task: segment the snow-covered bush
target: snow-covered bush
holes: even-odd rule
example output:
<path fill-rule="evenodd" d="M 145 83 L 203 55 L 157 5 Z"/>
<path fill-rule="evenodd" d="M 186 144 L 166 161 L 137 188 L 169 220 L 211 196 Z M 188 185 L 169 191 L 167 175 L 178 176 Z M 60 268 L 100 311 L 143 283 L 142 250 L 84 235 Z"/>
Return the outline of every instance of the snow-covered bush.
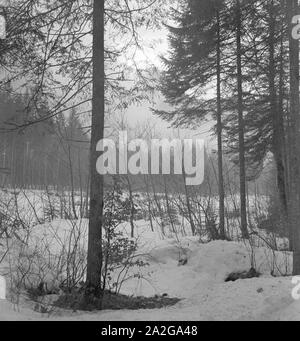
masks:
<path fill-rule="evenodd" d="M 84 286 L 86 273 L 88 231 L 88 219 L 71 219 L 51 220 L 49 215 L 48 222 L 41 223 L 25 229 L 17 240 L 14 236 L 13 246 L 9 252 L 10 284 L 13 292 L 18 293 L 24 289 L 34 294 L 55 294 L 61 291 L 70 292 Z M 134 267 L 141 267 L 145 265 L 137 256 L 137 241 L 129 236 L 127 232 L 122 231 L 123 224 L 128 222 L 132 207 L 130 202 L 123 192 L 117 180 L 114 185 L 105 192 L 103 230 L 103 242 L 102 247 L 103 255 L 102 278 L 103 290 L 108 289 L 119 293 L 123 283 L 128 279 L 129 268 Z"/>
<path fill-rule="evenodd" d="M 70 290 L 80 284 L 80 282 L 85 280 L 86 260 L 86 248 L 87 230 L 85 221 L 61 220 L 57 220 L 52 222 L 37 226 L 33 229 L 28 237 L 26 243 L 18 242 L 11 251 L 10 263 L 11 283 L 13 288 L 19 290 L 25 289 L 31 292 L 40 291 L 40 294 L 51 293 L 58 293 L 60 289 L 66 289 Z"/>
<path fill-rule="evenodd" d="M 138 246 L 136 241 L 119 229 L 120 225 L 128 221 L 131 209 L 130 201 L 124 197 L 118 180 L 115 180 L 113 188 L 105 194 L 104 218 L 103 231 L 104 231 L 102 247 L 103 255 L 102 278 L 102 287 L 103 291 L 106 289 L 112 290 L 119 293 L 123 284 L 128 278 L 129 269 L 133 267 L 142 267 L 146 265 L 137 255 Z"/>

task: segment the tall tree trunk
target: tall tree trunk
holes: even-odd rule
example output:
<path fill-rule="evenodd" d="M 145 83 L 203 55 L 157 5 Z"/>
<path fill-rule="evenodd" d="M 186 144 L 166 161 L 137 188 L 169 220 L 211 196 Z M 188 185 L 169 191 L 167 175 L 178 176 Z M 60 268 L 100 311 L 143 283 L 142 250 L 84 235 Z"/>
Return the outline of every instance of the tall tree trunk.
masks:
<path fill-rule="evenodd" d="M 282 183 L 279 189 L 281 197 L 281 201 L 285 211 L 286 217 L 288 213 L 288 171 L 287 160 L 286 139 L 287 141 L 286 133 L 284 107 L 285 88 L 284 87 L 284 53 L 285 55 L 284 46 L 284 34 L 282 31 L 282 35 L 280 45 L 280 59 L 279 82 L 279 87 L 278 110 L 278 134 L 280 138 L 280 144 L 281 151 L 280 160 L 281 164 L 278 166 L 279 172 L 278 177 L 280 177 L 277 182 Z"/>
<path fill-rule="evenodd" d="M 151 201 L 149 185 L 149 175 L 145 175 L 144 178 L 145 183 L 146 187 L 147 199 L 147 204 L 149 219 L 151 230 L 153 233 L 154 231 L 153 221 L 152 217 L 151 202 Z"/>
<path fill-rule="evenodd" d="M 159 213 L 161 223 L 162 235 L 165 236 L 165 227 L 164 214 L 163 210 L 161 206 L 160 199 L 157 195 L 154 181 L 155 181 L 151 175 L 150 178 L 153 194 L 154 200 Z"/>
<path fill-rule="evenodd" d="M 104 99 L 104 81 L 105 77 L 104 68 L 104 0 L 94 0 L 93 9 L 93 99 L 92 118 L 91 139 L 90 162 L 90 201 L 89 224 L 88 256 L 87 263 L 87 294 L 90 294 L 101 297 L 102 248 L 103 205 L 104 185 L 103 176 L 98 174 L 96 168 L 97 158 L 96 147 L 98 142 L 104 138 L 104 110 L 105 106 Z"/>
<path fill-rule="evenodd" d="M 134 228 L 135 213 L 135 209 L 134 198 L 131 184 L 130 179 L 128 175 L 126 175 L 126 179 L 128 187 L 129 194 L 130 208 L 130 218 L 131 234 L 131 238 L 134 238 L 135 226 Z"/>
<path fill-rule="evenodd" d="M 178 238 L 177 235 L 176 229 L 173 218 L 173 214 L 171 210 L 170 202 L 169 198 L 168 189 L 167 180 L 165 175 L 163 175 L 165 197 L 167 212 L 170 222 L 172 230 L 176 238 Z"/>
<path fill-rule="evenodd" d="M 236 34 L 237 56 L 237 74 L 238 96 L 238 113 L 239 135 L 239 154 L 240 176 L 240 197 L 241 225 L 242 237 L 248 239 L 249 235 L 247 225 L 246 193 L 246 180 L 245 157 L 245 151 L 244 128 L 243 101 L 243 91 L 242 68 L 242 47 L 241 43 L 242 27 L 242 16 L 240 0 L 236 0 Z"/>
<path fill-rule="evenodd" d="M 187 184 L 186 183 L 186 175 L 184 167 L 184 164 L 182 167 L 183 180 L 185 191 L 186 202 L 188 214 L 189 222 L 191 227 L 192 235 L 195 236 L 197 231 L 196 232 L 196 227 L 193 219 L 190 198 Z"/>
<path fill-rule="evenodd" d="M 70 172 L 70 176 L 71 194 L 71 203 L 73 214 L 74 219 L 76 220 L 78 219 L 76 210 L 75 197 L 75 191 L 74 180 L 73 165 L 71 153 L 71 147 L 68 142 L 67 150 L 68 156 L 69 168 Z"/>
<path fill-rule="evenodd" d="M 218 9 L 217 11 L 218 30 L 217 33 L 217 128 L 218 150 L 218 180 L 219 202 L 219 223 L 220 237 L 225 240 L 226 239 L 225 224 L 225 194 L 224 187 L 223 164 L 223 153 L 222 134 L 223 130 L 222 123 L 221 85 L 221 43 L 220 20 L 220 14 Z"/>
<path fill-rule="evenodd" d="M 292 28 L 293 30 L 292 20 L 293 16 L 297 14 L 298 9 L 298 0 L 287 0 L 287 16 L 289 28 L 289 39 L 290 61 L 290 107 L 291 135 L 292 139 L 291 148 L 291 164 L 290 168 L 291 174 L 290 178 L 291 184 L 290 188 L 291 188 L 289 199 L 289 220 L 293 243 L 294 259 L 293 271 L 294 275 L 300 275 L 300 216 L 300 186 L 299 141 L 300 143 L 299 134 L 299 122 L 300 108 L 299 87 L 300 83 L 299 78 L 299 41 L 294 39 L 292 36 Z"/>
<path fill-rule="evenodd" d="M 285 216 L 287 212 L 287 204 L 285 182 L 285 170 L 283 150 L 284 142 L 284 133 L 283 126 L 280 125 L 284 124 L 280 118 L 281 113 L 280 111 L 276 88 L 276 71 L 277 69 L 275 59 L 275 43 L 274 41 L 276 32 L 275 30 L 276 20 L 274 10 L 274 2 L 275 1 L 271 0 L 268 7 L 269 17 L 269 37 L 268 41 L 269 55 L 269 76 L 268 74 L 269 82 L 270 104 L 270 108 L 272 116 L 273 128 L 273 152 L 276 164 L 277 172 L 277 183 L 282 212 Z"/>

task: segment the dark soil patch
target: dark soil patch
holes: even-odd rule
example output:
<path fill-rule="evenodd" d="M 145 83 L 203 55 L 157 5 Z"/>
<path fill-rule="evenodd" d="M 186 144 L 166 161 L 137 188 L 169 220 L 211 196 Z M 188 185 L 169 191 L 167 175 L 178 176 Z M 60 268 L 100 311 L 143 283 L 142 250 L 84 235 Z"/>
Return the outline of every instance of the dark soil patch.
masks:
<path fill-rule="evenodd" d="M 231 273 L 226 279 L 225 282 L 233 282 L 242 279 L 246 279 L 257 278 L 261 276 L 261 274 L 257 272 L 254 268 L 252 268 L 248 271 Z"/>
<path fill-rule="evenodd" d="M 143 297 L 131 297 L 123 295 L 105 292 L 102 300 L 96 297 L 92 297 L 86 298 L 82 293 L 66 294 L 61 296 L 55 304 L 58 308 L 69 309 L 75 311 L 81 310 L 82 311 L 110 310 L 122 310 L 157 309 L 175 305 L 181 300 L 177 298 L 170 298 L 165 295 L 161 296 L 149 297 L 151 298 Z"/>

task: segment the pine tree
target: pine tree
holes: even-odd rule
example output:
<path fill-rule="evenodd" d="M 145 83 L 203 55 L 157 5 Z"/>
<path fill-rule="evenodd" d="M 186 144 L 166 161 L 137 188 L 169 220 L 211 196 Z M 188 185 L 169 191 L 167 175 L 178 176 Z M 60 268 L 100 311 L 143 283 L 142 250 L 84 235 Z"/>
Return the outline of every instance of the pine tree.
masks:
<path fill-rule="evenodd" d="M 238 103 L 238 120 L 239 142 L 239 156 L 240 178 L 240 196 L 241 228 L 242 234 L 244 238 L 249 238 L 249 235 L 247 225 L 247 209 L 246 186 L 246 173 L 245 150 L 245 143 L 244 138 L 245 134 L 244 117 L 243 90 L 243 83 L 242 60 L 242 46 L 241 42 L 242 36 L 242 14 L 240 1 L 236 0 L 236 43 L 237 65 L 237 81 Z"/>
<path fill-rule="evenodd" d="M 222 33 L 221 16 L 224 17 L 223 8 L 223 1 L 212 1 L 204 0 L 200 1 L 190 0 L 173 14 L 177 25 L 174 27 L 168 26 L 171 49 L 171 57 L 163 60 L 166 66 L 166 70 L 163 74 L 161 81 L 161 90 L 167 101 L 174 109 L 170 111 L 155 111 L 160 117 L 172 123 L 175 127 L 182 126 L 194 127 L 208 116 L 212 115 L 216 117 L 217 121 L 218 151 L 219 215 L 219 227 L 221 239 L 226 239 L 225 226 L 225 197 L 223 171 L 223 151 L 222 136 L 223 132 L 222 117 L 222 99 L 221 95 L 222 81 L 222 52 L 224 40 Z M 207 99 L 203 94 L 210 86 L 214 88 L 216 95 L 214 99 Z"/>
<path fill-rule="evenodd" d="M 258 177 L 263 169 L 264 162 L 271 152 L 274 156 L 277 172 L 277 183 L 282 212 L 286 215 L 287 209 L 287 193 L 288 189 L 287 176 L 287 167 L 285 158 L 286 140 L 286 116 L 287 90 L 285 85 L 288 81 L 288 52 L 286 48 L 287 37 L 282 6 L 279 0 L 262 1 L 258 0 L 242 7 L 244 19 L 244 33 L 242 39 L 242 48 L 243 82 L 244 86 L 243 93 L 244 119 L 245 138 L 246 174 L 249 180 Z M 236 138 L 238 131 L 238 123 L 233 114 L 229 114 L 224 120 L 227 134 L 226 142 L 230 145 L 230 153 L 238 154 L 238 142 Z M 224 110 L 233 113 L 236 107 L 235 99 L 230 97 L 225 106 Z"/>

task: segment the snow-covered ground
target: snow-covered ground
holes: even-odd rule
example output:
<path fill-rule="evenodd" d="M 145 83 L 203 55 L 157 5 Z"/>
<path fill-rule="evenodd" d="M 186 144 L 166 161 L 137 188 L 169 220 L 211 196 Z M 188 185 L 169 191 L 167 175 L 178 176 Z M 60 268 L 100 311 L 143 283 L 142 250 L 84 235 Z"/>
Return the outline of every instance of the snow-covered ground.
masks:
<path fill-rule="evenodd" d="M 291 277 L 283 277 L 290 275 L 292 261 L 291 254 L 284 252 L 274 252 L 266 247 L 255 248 L 246 243 L 217 241 L 202 245 L 196 237 L 173 238 L 162 240 L 158 233 L 152 232 L 147 221 L 138 221 L 135 234 L 139 244 L 139 253 L 149 266 L 131 270 L 133 275 L 140 274 L 127 280 L 122 289 L 123 293 L 139 296 L 149 296 L 166 294 L 170 297 L 177 297 L 182 299 L 178 304 L 172 307 L 157 310 L 121 311 L 108 311 L 89 313 L 64 311 L 56 309 L 50 314 L 42 314 L 34 311 L 34 303 L 22 298 L 16 303 L 0 300 L 0 320 L 100 320 L 104 321 L 117 320 L 192 320 L 196 321 L 215 320 L 300 320 L 300 302 L 295 301 L 292 297 L 292 291 L 294 287 Z M 49 254 L 59 253 L 69 232 L 75 226 L 70 222 L 61 220 L 35 227 L 30 236 L 29 244 L 34 248 L 38 245 L 42 245 L 46 241 Z M 260 278 L 238 280 L 234 282 L 224 282 L 231 272 L 249 271 L 252 266 L 262 274 Z M 79 224 L 82 235 L 82 247 L 85 248 L 87 222 L 83 221 Z M 7 272 L 7 263 L 0 268 L 0 274 Z M 129 228 L 126 224 L 120 228 L 128 232 Z M 182 260 L 186 261 L 186 265 L 179 265 Z"/>
<path fill-rule="evenodd" d="M 217 321 L 246 320 L 288 320 L 300 321 L 300 302 L 293 301 L 291 294 L 292 286 L 290 278 L 284 278 L 280 279 L 272 278 L 262 278 L 258 279 L 242 280 L 237 282 L 218 284 L 210 287 L 199 287 L 199 294 L 182 301 L 173 307 L 158 310 L 120 311 L 107 311 L 91 313 L 73 313 L 65 311 L 58 311 L 49 316 L 48 314 L 44 315 L 34 312 L 29 304 L 14 306 L 10 303 L 6 301 L 0 301 L 0 320 L 75 320 L 114 321 L 154 321 Z"/>

